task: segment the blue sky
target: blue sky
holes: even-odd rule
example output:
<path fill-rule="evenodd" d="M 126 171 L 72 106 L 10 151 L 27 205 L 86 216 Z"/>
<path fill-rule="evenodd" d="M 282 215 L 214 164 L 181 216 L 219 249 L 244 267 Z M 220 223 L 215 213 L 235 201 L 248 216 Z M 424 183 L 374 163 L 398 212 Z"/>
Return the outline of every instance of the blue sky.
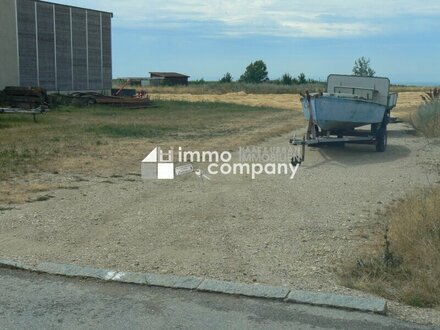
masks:
<path fill-rule="evenodd" d="M 324 1 L 272 0 L 199 1 L 193 0 L 55 0 L 54 2 L 113 12 L 113 77 L 148 76 L 148 71 L 175 71 L 190 75 L 192 79 L 218 80 L 224 73 L 230 72 L 237 80 L 251 61 L 262 59 L 267 65 L 270 79 L 276 79 L 286 72 L 296 76 L 301 72 L 314 79 L 325 79 L 329 73 L 350 73 L 356 58 L 363 56 L 370 58 L 372 66 L 378 76 L 388 76 L 393 83 L 440 83 L 440 0 L 381 0 L 328 0 Z"/>

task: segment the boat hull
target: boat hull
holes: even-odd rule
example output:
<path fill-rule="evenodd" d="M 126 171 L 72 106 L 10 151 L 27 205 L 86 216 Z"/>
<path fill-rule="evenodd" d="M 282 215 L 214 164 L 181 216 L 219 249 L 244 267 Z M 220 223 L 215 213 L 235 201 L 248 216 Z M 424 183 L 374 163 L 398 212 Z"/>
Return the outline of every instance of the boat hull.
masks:
<path fill-rule="evenodd" d="M 313 118 L 322 130 L 347 130 L 366 125 L 382 122 L 386 110 L 386 106 L 379 104 L 363 100 L 330 96 L 320 96 L 318 97 L 312 97 L 309 105 L 306 97 L 301 100 L 303 107 L 304 115 L 307 120 L 310 119 L 310 111 L 312 111 Z"/>

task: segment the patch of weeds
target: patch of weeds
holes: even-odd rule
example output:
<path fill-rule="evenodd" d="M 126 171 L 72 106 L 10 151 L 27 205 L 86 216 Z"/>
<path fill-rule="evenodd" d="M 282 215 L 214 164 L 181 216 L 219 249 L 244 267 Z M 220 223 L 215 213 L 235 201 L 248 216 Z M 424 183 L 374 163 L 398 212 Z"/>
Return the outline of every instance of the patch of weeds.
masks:
<path fill-rule="evenodd" d="M 381 220 L 388 224 L 384 231 L 384 235 L 373 244 L 367 247 L 360 258 L 355 262 L 351 260 L 341 268 L 339 276 L 343 284 L 349 287 L 367 291 L 417 307 L 427 307 L 440 306 L 440 244 L 440 187 L 436 186 L 435 188 L 417 191 L 398 201 L 386 210 L 381 216 Z"/>

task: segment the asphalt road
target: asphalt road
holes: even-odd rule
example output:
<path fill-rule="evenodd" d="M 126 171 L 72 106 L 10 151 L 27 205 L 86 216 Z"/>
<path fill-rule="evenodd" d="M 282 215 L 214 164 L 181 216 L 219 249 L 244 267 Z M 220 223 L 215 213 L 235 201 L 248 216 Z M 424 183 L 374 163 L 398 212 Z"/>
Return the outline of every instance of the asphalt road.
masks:
<path fill-rule="evenodd" d="M 384 316 L 330 309 L 272 301 L 216 294 L 159 288 L 82 279 L 75 279 L 0 268 L 0 329 L 162 329 L 327 329 L 429 329 L 400 321 Z"/>

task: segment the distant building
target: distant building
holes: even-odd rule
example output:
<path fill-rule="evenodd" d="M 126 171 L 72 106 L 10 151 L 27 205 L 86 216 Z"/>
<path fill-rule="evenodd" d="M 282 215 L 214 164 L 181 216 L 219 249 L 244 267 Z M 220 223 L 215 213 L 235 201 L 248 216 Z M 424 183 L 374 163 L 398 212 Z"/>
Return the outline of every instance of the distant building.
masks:
<path fill-rule="evenodd" d="M 188 85 L 188 80 L 189 76 L 183 74 L 172 72 L 150 72 L 150 78 L 149 80 L 150 86 L 156 86 L 161 84 L 166 85 Z"/>
<path fill-rule="evenodd" d="M 7 86 L 39 86 L 51 91 L 69 92 L 74 91 L 94 91 L 110 93 L 112 82 L 111 18 L 114 17 L 112 13 L 51 3 L 37 0 L 0 0 L 0 90 Z"/>

